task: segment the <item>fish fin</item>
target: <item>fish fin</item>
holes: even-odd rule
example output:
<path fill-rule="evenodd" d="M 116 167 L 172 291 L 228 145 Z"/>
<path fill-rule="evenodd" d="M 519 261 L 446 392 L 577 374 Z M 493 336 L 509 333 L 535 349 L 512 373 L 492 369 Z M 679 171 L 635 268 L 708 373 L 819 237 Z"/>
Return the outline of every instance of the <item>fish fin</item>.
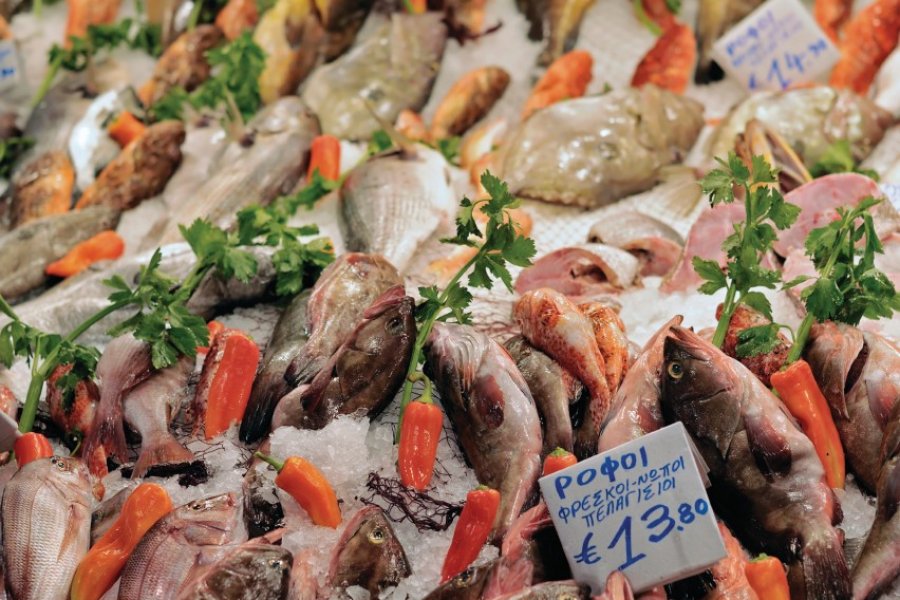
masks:
<path fill-rule="evenodd" d="M 475 401 L 475 408 L 481 419 L 489 429 L 497 429 L 503 424 L 505 403 L 504 393 L 497 381 L 498 373 L 490 376 L 476 380 L 472 395 Z"/>
<path fill-rule="evenodd" d="M 78 510 L 78 505 L 72 503 L 68 508 L 69 517 L 65 526 L 64 536 L 60 545 L 57 557 L 57 562 L 61 561 L 63 556 L 69 549 L 71 545 L 77 543 L 82 520 L 79 519 Z"/>
<path fill-rule="evenodd" d="M 852 568 L 857 562 L 863 550 L 866 540 L 866 536 L 850 539 L 845 539 L 843 546 L 845 558 L 847 562 L 848 568 Z"/>
<path fill-rule="evenodd" d="M 155 439 L 146 441 L 142 446 L 140 454 L 134 466 L 132 479 L 143 477 L 150 468 L 157 465 L 171 465 L 194 462 L 195 458 L 194 453 L 182 446 L 172 435 L 164 434 Z"/>
<path fill-rule="evenodd" d="M 843 550 L 837 536 L 828 535 L 807 541 L 798 560 L 790 566 L 789 577 L 792 597 L 814 598 L 818 600 L 848 600 L 853 597 L 850 573 L 847 566 Z"/>
<path fill-rule="evenodd" d="M 891 520 L 894 516 L 900 504 L 900 461 L 892 461 L 884 466 L 878 482 L 878 489 L 879 517 L 883 519 L 885 523 Z"/>
<path fill-rule="evenodd" d="M 324 360 L 307 354 L 304 347 L 288 366 L 285 372 L 284 378 L 293 388 L 301 384 L 310 382 L 318 373 L 322 368 Z"/>
<path fill-rule="evenodd" d="M 774 429 L 770 423 L 761 419 L 752 419 L 748 417 L 745 421 L 745 430 L 750 451 L 759 469 L 768 480 L 776 476 L 783 476 L 790 472 L 792 461 L 792 453 L 787 439 Z"/>
<path fill-rule="evenodd" d="M 115 458 L 121 464 L 125 464 L 127 457 L 127 450 L 122 417 L 122 402 L 120 398 L 114 402 L 105 404 L 102 401 L 94 418 L 93 425 L 89 434 L 85 437 L 82 455 L 88 457 L 93 457 L 102 446 L 106 456 Z M 90 461 L 89 465 L 97 467 L 96 461 Z M 101 474 L 92 471 L 93 476 Z"/>

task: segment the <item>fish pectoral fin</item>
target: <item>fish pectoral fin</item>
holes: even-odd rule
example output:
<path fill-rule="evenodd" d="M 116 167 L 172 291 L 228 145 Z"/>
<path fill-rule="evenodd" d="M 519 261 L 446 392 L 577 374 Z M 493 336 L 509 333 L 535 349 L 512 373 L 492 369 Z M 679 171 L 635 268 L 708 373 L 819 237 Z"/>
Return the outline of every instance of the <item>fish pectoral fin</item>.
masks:
<path fill-rule="evenodd" d="M 78 542 L 79 530 L 83 519 L 79 519 L 78 513 L 80 509 L 78 504 L 73 504 L 68 507 L 68 518 L 66 523 L 64 536 L 59 549 L 57 557 L 57 562 L 61 561 L 63 556 L 69 551 L 70 547 Z"/>
<path fill-rule="evenodd" d="M 503 424 L 504 418 L 505 399 L 503 390 L 497 380 L 497 374 L 481 378 L 475 382 L 471 398 L 474 402 L 474 408 L 483 423 L 490 429 L 497 429 Z"/>
<path fill-rule="evenodd" d="M 752 419 L 748 417 L 745 421 L 745 429 L 750 451 L 758 467 L 767 479 L 777 475 L 784 476 L 791 470 L 792 462 L 792 454 L 791 449 L 786 438 L 776 431 L 771 424 L 760 419 Z"/>

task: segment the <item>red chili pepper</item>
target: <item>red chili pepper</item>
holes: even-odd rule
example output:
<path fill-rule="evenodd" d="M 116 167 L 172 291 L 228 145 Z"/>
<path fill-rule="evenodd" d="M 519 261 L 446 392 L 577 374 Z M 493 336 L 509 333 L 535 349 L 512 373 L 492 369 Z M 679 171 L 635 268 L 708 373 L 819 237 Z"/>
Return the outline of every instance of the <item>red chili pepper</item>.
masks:
<path fill-rule="evenodd" d="M 322 473 L 310 462 L 300 457 L 290 457 L 283 462 L 257 451 L 255 455 L 275 468 L 278 472 L 275 482 L 278 487 L 292 496 L 309 515 L 315 524 L 335 528 L 341 523 L 341 514 L 336 495 L 331 485 Z"/>
<path fill-rule="evenodd" d="M 36 432 L 30 432 L 22 435 L 14 442 L 14 451 L 18 467 L 21 468 L 32 461 L 53 456 L 53 450 L 47 438 L 41 434 Z"/>
<path fill-rule="evenodd" d="M 315 171 L 318 170 L 320 175 L 325 179 L 334 181 L 338 179 L 340 175 L 340 142 L 336 137 L 328 135 L 320 135 L 314 139 L 311 146 L 310 161 L 307 175 L 307 179 L 311 181 Z"/>
<path fill-rule="evenodd" d="M 577 464 L 577 457 L 572 453 L 562 448 L 558 447 L 544 459 L 542 477 Z"/>
<path fill-rule="evenodd" d="M 468 493 L 466 501 L 453 534 L 451 544 L 444 561 L 442 570 L 441 583 L 445 582 L 462 572 L 475 560 L 488 539 L 493 528 L 500 502 L 500 492 L 483 485 Z"/>
<path fill-rule="evenodd" d="M 214 320 L 207 323 L 208 331 L 208 343 L 211 345 L 214 341 L 217 335 L 222 332 L 225 328 L 223 324 Z M 210 346 L 198 346 L 196 350 L 198 354 L 206 354 L 208 351 Z"/>
<path fill-rule="evenodd" d="M 409 404 L 404 412 L 401 428 L 398 459 L 398 466 L 401 482 L 405 485 L 421 491 L 425 490 L 432 479 L 438 443 L 441 436 L 443 420 L 443 413 L 432 401 L 430 380 L 419 372 L 409 378 L 413 380 L 418 379 L 424 380 L 426 388 L 421 398 Z"/>

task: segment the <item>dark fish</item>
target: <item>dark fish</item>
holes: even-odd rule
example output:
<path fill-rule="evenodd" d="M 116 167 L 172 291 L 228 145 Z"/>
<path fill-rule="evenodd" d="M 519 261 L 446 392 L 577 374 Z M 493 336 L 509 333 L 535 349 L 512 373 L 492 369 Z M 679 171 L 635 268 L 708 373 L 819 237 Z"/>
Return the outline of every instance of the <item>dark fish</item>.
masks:
<path fill-rule="evenodd" d="M 395 585 L 410 575 L 412 571 L 403 548 L 381 508 L 374 506 L 369 506 L 358 511 L 348 523 L 335 548 L 329 569 L 328 578 L 329 586 L 335 589 L 357 586 L 363 587 L 375 598 L 384 587 Z"/>
<path fill-rule="evenodd" d="M 268 465 L 258 458 L 254 457 L 244 477 L 242 485 L 244 506 L 243 507 L 243 518 L 248 531 L 248 535 L 253 538 L 266 534 L 273 530 L 284 527 L 284 510 L 276 493 L 276 489 L 273 481 L 267 477 Z M 260 452 L 267 452 L 265 441 L 260 448 Z"/>
<path fill-rule="evenodd" d="M 290 574 L 293 560 L 290 552 L 280 546 L 261 543 L 255 539 L 243 544 L 225 557 L 194 576 L 178 594 L 177 600 L 286 600 L 290 581 Z"/>
<path fill-rule="evenodd" d="M 538 65 L 548 66 L 565 53 L 573 49 L 577 41 L 581 22 L 589 8 L 594 4 L 595 0 L 548 0 L 547 22 L 548 36 L 546 46 L 538 58 Z"/>
<path fill-rule="evenodd" d="M 716 510 L 760 550 L 776 555 L 788 565 L 792 597 L 822 600 L 845 600 L 851 597 L 850 577 L 843 553 L 841 535 L 835 526 L 841 519 L 841 511 L 833 492 L 825 481 L 823 468 L 810 441 L 799 429 L 782 404 L 750 371 L 687 329 L 673 327 L 664 342 L 664 370 L 661 383 L 663 413 L 668 421 L 681 420 L 694 440 L 709 467 L 713 486 L 711 493 Z"/>
<path fill-rule="evenodd" d="M 436 323 L 426 343 L 426 367 L 439 391 L 443 406 L 457 434 L 459 442 L 480 483 L 498 490 L 501 495 L 501 505 L 494 524 L 494 537 L 500 540 L 534 491 L 539 474 L 542 439 L 539 416 L 527 385 L 509 354 L 493 339 L 467 326 Z"/>
<path fill-rule="evenodd" d="M 207 24 L 198 26 L 180 36 L 169 46 L 158 60 L 151 77 L 140 89 L 139 96 L 146 106 L 151 106 L 163 97 L 174 87 L 180 87 L 188 91 L 192 91 L 209 78 L 211 71 L 207 58 L 207 52 L 219 44 L 224 38 L 222 31 L 214 25 Z"/>
<path fill-rule="evenodd" d="M 429 593 L 423 600 L 481 600 L 484 596 L 484 592 L 494 577 L 501 563 L 501 559 L 495 559 L 487 563 L 471 566 L 461 573 L 452 578 Z"/>
<path fill-rule="evenodd" d="M 289 425 L 299 428 L 321 429 L 339 415 L 377 416 L 394 397 L 405 379 L 416 335 L 413 298 L 405 295 L 403 287 L 398 285 L 385 292 L 363 313 L 362 318 L 354 330 L 306 388 L 301 392 L 287 396 L 279 403 L 273 418 L 273 427 Z"/>
<path fill-rule="evenodd" d="M 226 279 L 214 270 L 208 273 L 200 283 L 186 305 L 191 312 L 209 320 L 226 310 L 239 306 L 251 306 L 267 299 L 274 286 L 276 275 L 270 249 L 249 247 L 247 251 L 253 255 L 257 265 L 256 274 L 246 283 L 233 278 Z"/>
<path fill-rule="evenodd" d="M 635 210 L 627 210 L 616 214 L 612 217 L 603 219 L 592 226 L 588 238 L 588 242 L 608 245 L 625 250 L 636 256 L 640 264 L 640 275 L 645 276 L 662 276 L 667 274 L 677 262 L 685 240 L 673 229 L 663 222 Z"/>
<path fill-rule="evenodd" d="M 10 218 L 10 227 L 15 229 L 42 217 L 65 213 L 71 208 L 75 177 L 73 166 L 66 152 L 59 150 L 50 150 L 31 161 L 23 168 L 18 170 L 11 183 Z"/>

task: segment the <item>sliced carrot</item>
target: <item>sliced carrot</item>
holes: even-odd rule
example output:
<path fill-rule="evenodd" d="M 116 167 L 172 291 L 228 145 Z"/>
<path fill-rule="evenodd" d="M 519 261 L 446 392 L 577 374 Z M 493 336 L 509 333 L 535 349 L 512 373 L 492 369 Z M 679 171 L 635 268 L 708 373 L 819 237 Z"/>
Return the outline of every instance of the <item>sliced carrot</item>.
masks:
<path fill-rule="evenodd" d="M 215 337 L 207 354 L 194 400 L 195 414 L 201 414 L 205 406 L 204 429 L 205 438 L 209 440 L 223 433 L 235 422 L 240 423 L 244 414 L 255 377 L 260 356 L 259 348 L 248 335 L 239 330 L 226 328 Z"/>
<path fill-rule="evenodd" d="M 340 159 L 341 155 L 340 142 L 336 137 L 329 135 L 320 135 L 313 140 L 310 153 L 310 161 L 308 169 L 307 178 L 311 180 L 314 172 L 318 170 L 320 175 L 325 179 L 334 181 L 338 179 L 340 175 Z"/>
<path fill-rule="evenodd" d="M 223 324 L 214 320 L 207 323 L 209 344 L 212 345 L 218 334 L 222 332 L 225 328 Z M 206 354 L 209 350 L 210 346 L 198 346 L 196 350 L 198 354 Z"/>
<path fill-rule="evenodd" d="M 62 258 L 49 264 L 45 270 L 47 275 L 59 277 L 68 277 L 78 274 L 96 262 L 104 260 L 113 260 L 122 256 L 125 248 L 124 240 L 114 231 L 108 230 L 99 233 L 75 246 Z"/>
<path fill-rule="evenodd" d="M 228 40 L 234 40 L 244 32 L 253 30 L 259 18 L 257 6 L 257 0 L 229 0 L 225 7 L 220 11 L 215 20 L 215 25 L 219 27 L 223 32 Z"/>
<path fill-rule="evenodd" d="M 123 111 L 110 123 L 107 130 L 110 136 L 123 148 L 136 139 L 143 135 L 147 128 L 145 124 L 140 121 L 129 111 Z"/>
<path fill-rule="evenodd" d="M 588 52 L 581 50 L 575 50 L 563 55 L 551 64 L 544 75 L 536 85 L 531 95 L 526 102 L 522 114 L 522 120 L 526 119 L 534 112 L 561 100 L 583 96 L 592 78 L 593 58 Z"/>

